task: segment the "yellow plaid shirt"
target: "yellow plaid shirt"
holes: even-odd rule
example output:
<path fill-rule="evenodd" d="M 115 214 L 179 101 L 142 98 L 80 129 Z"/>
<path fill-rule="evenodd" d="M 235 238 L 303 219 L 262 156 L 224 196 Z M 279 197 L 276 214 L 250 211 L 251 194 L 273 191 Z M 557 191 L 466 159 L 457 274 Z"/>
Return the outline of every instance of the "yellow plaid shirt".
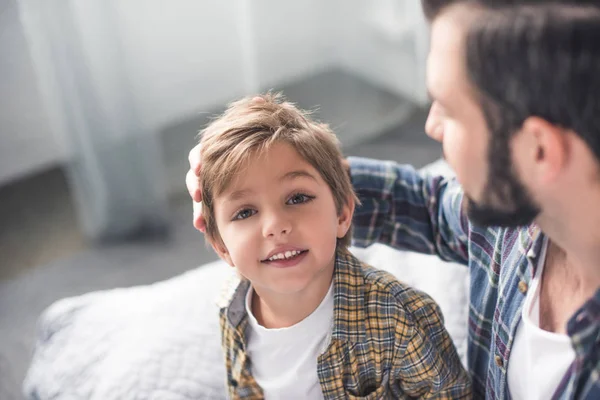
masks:
<path fill-rule="evenodd" d="M 347 251 L 339 250 L 337 254 L 333 280 L 334 320 L 330 342 L 326 350 L 318 359 L 318 375 L 324 399 L 388 399 L 427 398 L 456 399 L 471 398 L 471 380 L 461 364 L 454 346 L 443 324 L 443 319 L 437 304 L 426 294 L 401 283 L 388 273 L 363 264 Z M 237 280 L 221 303 L 220 320 L 227 373 L 227 385 L 231 399 L 264 399 L 261 389 L 252 376 L 252 363 L 244 350 L 246 346 L 246 329 L 248 322 L 245 306 L 245 297 L 250 283 L 245 280 Z"/>

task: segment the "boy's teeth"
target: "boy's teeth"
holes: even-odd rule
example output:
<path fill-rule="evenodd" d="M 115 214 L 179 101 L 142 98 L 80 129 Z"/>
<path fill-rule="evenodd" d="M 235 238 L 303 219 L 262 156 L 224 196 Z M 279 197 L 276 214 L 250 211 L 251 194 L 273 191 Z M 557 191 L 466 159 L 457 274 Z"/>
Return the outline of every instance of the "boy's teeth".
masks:
<path fill-rule="evenodd" d="M 272 261 L 280 259 L 288 259 L 301 253 L 300 251 L 293 250 L 291 251 L 287 251 L 284 253 L 279 253 L 272 256 L 268 259 L 268 260 Z"/>

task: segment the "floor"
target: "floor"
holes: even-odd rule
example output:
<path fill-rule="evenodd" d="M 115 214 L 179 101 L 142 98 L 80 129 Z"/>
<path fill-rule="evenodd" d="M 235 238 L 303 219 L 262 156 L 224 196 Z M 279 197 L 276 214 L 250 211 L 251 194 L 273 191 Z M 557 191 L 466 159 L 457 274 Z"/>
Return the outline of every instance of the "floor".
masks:
<path fill-rule="evenodd" d="M 83 249 L 87 245 L 78 227 L 72 201 L 63 169 L 56 167 L 6 186 L 0 187 L 0 260 L 0 281 L 12 278 L 34 266 L 41 265 L 51 260 L 58 259 Z"/>
<path fill-rule="evenodd" d="M 170 233 L 165 240 L 148 239 L 101 246 L 92 246 L 84 240 L 78 228 L 64 172 L 60 169 L 54 169 L 0 190 L 0 252 L 2 259 L 0 266 L 0 400 L 20 399 L 20 386 L 33 350 L 36 318 L 49 305 L 58 299 L 95 290 L 152 283 L 178 274 L 215 259 L 214 254 L 205 246 L 203 238 L 191 225 L 191 205 L 184 191 L 172 198 L 172 224 Z M 426 113 L 422 110 L 416 110 L 400 124 L 390 125 L 375 135 L 370 135 L 364 140 L 356 139 L 344 147 L 345 154 L 391 160 L 422 166 L 439 158 L 441 154 L 440 146 L 426 137 L 422 129 Z"/>

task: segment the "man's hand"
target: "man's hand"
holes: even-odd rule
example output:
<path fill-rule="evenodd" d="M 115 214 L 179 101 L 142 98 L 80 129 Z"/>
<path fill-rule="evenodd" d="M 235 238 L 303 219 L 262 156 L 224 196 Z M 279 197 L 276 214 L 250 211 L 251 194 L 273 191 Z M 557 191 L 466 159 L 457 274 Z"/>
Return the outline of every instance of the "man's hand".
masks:
<path fill-rule="evenodd" d="M 205 232 L 205 221 L 202 214 L 202 204 L 201 206 L 202 196 L 199 179 L 201 171 L 201 145 L 199 144 L 190 151 L 188 158 L 191 169 L 186 173 L 186 185 L 193 202 L 193 221 L 194 227 L 202 232 Z"/>
<path fill-rule="evenodd" d="M 201 144 L 197 144 L 189 153 L 188 157 L 190 168 L 186 175 L 186 185 L 193 202 L 193 223 L 195 228 L 204 233 L 206 228 L 204 218 L 202 214 L 202 207 L 201 203 L 202 199 L 202 195 L 199 180 L 201 172 Z M 262 97 L 258 96 L 251 99 L 252 102 L 260 103 L 265 101 Z"/>

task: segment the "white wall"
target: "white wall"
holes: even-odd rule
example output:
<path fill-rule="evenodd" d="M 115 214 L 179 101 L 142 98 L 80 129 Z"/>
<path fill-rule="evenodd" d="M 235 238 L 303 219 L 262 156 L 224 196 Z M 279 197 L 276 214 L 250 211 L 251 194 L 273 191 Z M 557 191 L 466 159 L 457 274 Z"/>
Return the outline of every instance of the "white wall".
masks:
<path fill-rule="evenodd" d="M 309 0 L 298 2 L 283 2 L 276 0 L 169 0 L 111 0 L 115 27 L 120 40 L 120 51 L 107 51 L 104 57 L 123 57 L 122 63 L 136 110 L 147 128 L 152 131 L 181 118 L 211 110 L 229 100 L 253 90 L 294 78 L 331 65 L 337 58 L 331 49 L 336 41 L 336 25 L 327 23 L 335 19 L 331 3 Z M 45 39 L 32 37 L 44 31 L 36 29 L 40 20 L 47 17 L 44 11 L 37 13 L 35 7 L 40 0 L 24 0 L 30 31 L 24 34 L 15 0 L 1 0 L 0 27 L 0 89 L 2 93 L 2 106 L 0 110 L 0 184 L 66 159 L 69 149 L 68 142 L 62 132 L 64 123 L 53 115 L 58 88 L 51 73 L 42 69 L 36 78 L 31 61 L 31 52 L 43 66 L 47 53 L 27 46 L 38 47 Z M 71 0 L 70 4 L 81 33 L 82 50 L 90 69 L 91 86 L 102 92 L 99 96 L 107 108 L 106 97 L 114 92 L 114 87 L 106 88 L 104 83 L 111 75 L 103 70 L 103 64 L 113 68 L 115 64 L 102 58 L 102 52 L 89 46 L 107 44 L 102 38 L 102 14 L 94 21 L 94 3 Z M 54 8 L 69 6 L 68 1 L 52 0 Z M 248 52 L 247 44 L 255 44 Z M 37 78 L 43 80 L 38 86 Z"/>
<path fill-rule="evenodd" d="M 425 85 L 425 63 L 428 46 L 428 29 L 422 13 L 420 2 L 416 0 L 347 0 L 344 6 L 348 12 L 342 25 L 344 30 L 342 44 L 340 51 L 340 63 L 347 69 L 377 85 L 422 104 L 426 104 L 428 100 Z"/>
<path fill-rule="evenodd" d="M 326 21 L 330 19 L 326 2 L 311 0 L 297 2 L 272 0 L 231 0 L 227 1 L 155 0 L 113 0 L 118 11 L 124 50 L 134 93 L 142 118 L 152 126 L 158 127 L 188 115 L 210 110 L 214 107 L 252 90 L 257 90 L 267 84 L 294 78 L 333 63 L 336 57 L 328 50 L 335 39 L 327 31 Z"/>
<path fill-rule="evenodd" d="M 253 15 L 258 76 L 261 86 L 270 86 L 315 72 L 338 64 L 339 56 L 339 43 L 342 31 L 342 18 L 339 8 L 335 5 L 342 2 L 331 0 L 327 1 L 311 0 L 296 1 L 266 0 L 255 0 Z"/>
<path fill-rule="evenodd" d="M 121 83 L 132 98 L 135 110 L 149 131 L 157 130 L 182 118 L 208 111 L 238 96 L 334 66 L 340 66 L 394 92 L 424 101 L 424 45 L 414 47 L 414 40 L 423 40 L 425 29 L 422 19 L 416 21 L 417 38 L 391 34 L 385 23 L 392 27 L 403 15 L 388 17 L 394 11 L 420 18 L 420 4 L 414 0 L 306 0 L 300 1 L 254 0 L 95 0 L 110 1 L 111 16 L 120 49 L 104 53 L 93 46 L 108 46 L 109 42 L 102 37 L 102 16 L 94 13 L 95 1 L 61 0 L 22 0 L 31 10 L 39 2 L 52 1 L 53 7 L 71 5 L 79 26 L 84 57 L 89 66 L 92 80 L 108 113 L 118 115 L 118 102 L 112 105 L 106 100 L 117 94 Z M 58 87 L 42 69 L 40 87 L 36 82 L 14 0 L 0 0 L 11 5 L 0 16 L 0 88 L 2 95 L 0 120 L 0 184 L 64 159 L 68 152 L 63 127 L 53 106 Z M 119 83 L 111 83 L 106 68 L 123 68 Z M 110 63 L 110 57 L 123 57 L 118 63 Z M 35 27 L 39 21 L 29 18 L 29 26 Z"/>
<path fill-rule="evenodd" d="M 213 105 L 240 94 L 243 86 L 241 49 L 234 20 L 231 16 L 232 1 L 148 0 L 115 1 L 123 43 L 123 52 L 125 56 L 133 94 L 140 111 L 140 116 L 150 126 L 156 127 L 187 114 L 200 111 L 209 105 Z"/>

